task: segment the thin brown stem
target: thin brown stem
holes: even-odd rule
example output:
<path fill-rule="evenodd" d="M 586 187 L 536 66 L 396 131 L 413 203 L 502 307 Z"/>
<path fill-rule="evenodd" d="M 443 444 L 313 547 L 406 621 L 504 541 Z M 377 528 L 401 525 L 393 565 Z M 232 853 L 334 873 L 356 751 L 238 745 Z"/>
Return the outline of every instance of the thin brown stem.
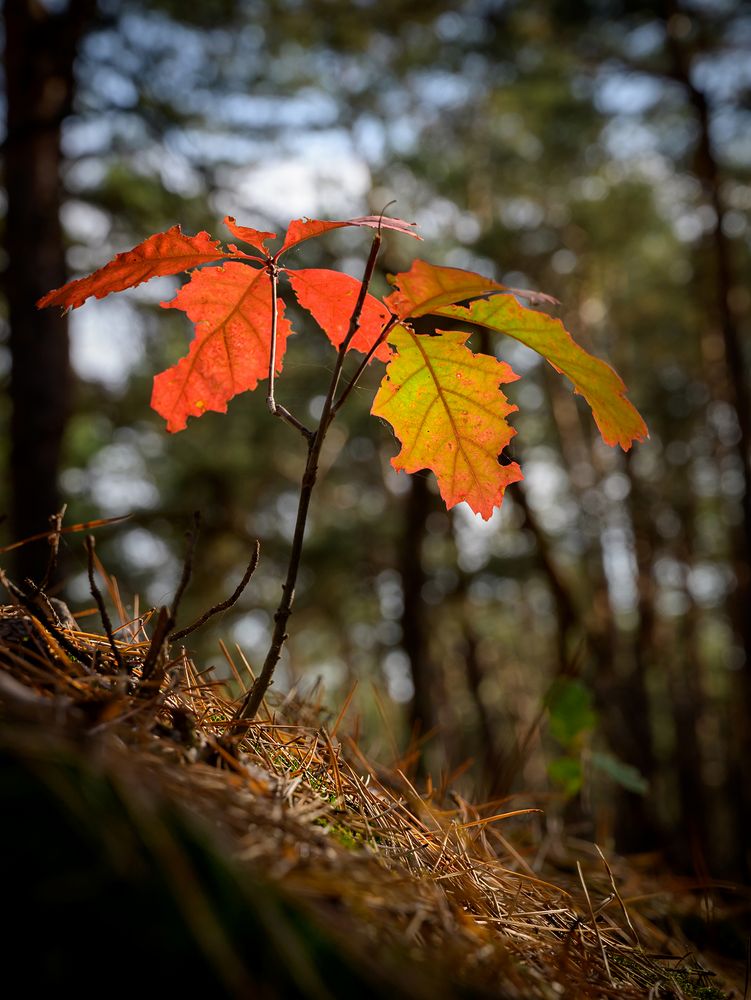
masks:
<path fill-rule="evenodd" d="M 346 352 L 359 327 L 360 318 L 368 290 L 374 271 L 381 243 L 380 230 L 375 235 L 363 276 L 360 291 L 350 321 L 348 332 L 340 347 L 340 353 Z"/>
<path fill-rule="evenodd" d="M 163 653 L 168 646 L 170 633 L 174 628 L 180 603 L 191 578 L 196 543 L 200 527 L 200 512 L 196 511 L 193 516 L 193 530 L 186 532 L 187 546 L 180 581 L 176 590 L 171 607 L 160 607 L 156 625 L 149 648 L 143 661 L 141 675 L 141 695 L 159 687 L 163 678 Z M 144 686 L 146 681 L 150 681 L 149 689 Z"/>
<path fill-rule="evenodd" d="M 297 418 L 281 404 L 275 402 L 273 413 L 301 433 L 305 439 L 309 442 L 313 439 L 315 432 L 311 430 L 307 427 Z"/>
<path fill-rule="evenodd" d="M 173 623 L 176 621 L 179 605 L 191 579 L 196 545 L 200 529 L 201 519 L 200 511 L 195 511 L 193 515 L 193 530 L 186 532 L 187 546 L 180 580 L 174 596 L 170 611 L 170 617 Z"/>
<path fill-rule="evenodd" d="M 213 606 L 190 625 L 178 631 L 172 633 L 169 637 L 169 642 L 175 642 L 188 636 L 217 614 L 227 610 L 235 604 L 247 586 L 258 564 L 260 553 L 260 546 L 256 540 L 253 553 L 241 581 L 231 596 L 225 600 Z"/>
<path fill-rule="evenodd" d="M 332 419 L 336 414 L 357 385 L 361 377 L 377 350 L 385 340 L 393 328 L 398 322 L 398 317 L 392 315 L 378 338 L 373 344 L 363 359 L 355 372 L 332 407 Z"/>
<path fill-rule="evenodd" d="M 163 658 L 170 631 L 174 624 L 169 609 L 165 606 L 161 606 L 158 612 L 156 625 L 146 654 L 143 660 L 141 672 L 141 685 L 139 691 L 141 696 L 151 696 L 155 689 L 159 688 L 164 675 Z M 146 682 L 150 682 L 149 687 L 146 686 Z"/>
<path fill-rule="evenodd" d="M 380 247 L 381 237 L 378 231 L 374 239 L 361 283 L 361 288 L 350 321 L 348 332 L 340 345 L 317 429 L 308 440 L 308 454 L 302 479 L 296 520 L 287 573 L 282 589 L 282 597 L 274 617 L 274 628 L 270 645 L 260 673 L 237 711 L 233 722 L 238 723 L 248 723 L 254 718 L 272 681 L 273 676 L 287 638 L 287 624 L 293 608 L 296 582 L 301 561 L 307 519 L 312 493 L 317 479 L 319 460 L 325 437 L 334 415 L 334 403 L 347 350 L 359 327 L 360 318 Z"/>
<path fill-rule="evenodd" d="M 118 669 L 121 674 L 126 674 L 128 671 L 120 650 L 114 637 L 113 627 L 102 595 L 96 583 L 94 572 L 94 557 L 95 541 L 93 535 L 86 535 L 85 544 L 88 557 L 88 576 L 91 594 L 94 598 L 99 610 L 101 619 Z"/>
<path fill-rule="evenodd" d="M 48 586 L 53 573 L 57 564 L 60 540 L 62 529 L 62 523 L 68 504 L 64 504 L 60 511 L 50 517 L 51 534 L 48 538 L 50 549 L 49 557 L 46 569 L 43 577 L 41 581 L 36 587 L 32 597 L 46 590 Z"/>

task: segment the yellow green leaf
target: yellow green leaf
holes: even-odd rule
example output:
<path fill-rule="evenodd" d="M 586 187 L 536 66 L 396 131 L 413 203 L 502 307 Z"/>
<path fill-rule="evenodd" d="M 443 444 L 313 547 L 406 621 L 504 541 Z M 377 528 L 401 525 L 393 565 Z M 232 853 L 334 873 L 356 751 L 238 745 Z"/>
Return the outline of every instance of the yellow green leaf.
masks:
<path fill-rule="evenodd" d="M 430 310 L 438 315 L 468 322 L 508 335 L 534 350 L 547 360 L 557 371 L 566 375 L 574 385 L 575 391 L 584 397 L 592 410 L 594 418 L 603 439 L 609 446 L 620 445 L 624 451 L 629 450 L 633 442 L 645 439 L 648 435 L 647 427 L 639 413 L 626 397 L 626 386 L 616 372 L 606 363 L 590 354 L 576 343 L 560 321 L 541 312 L 523 306 L 513 296 L 506 294 L 494 294 L 490 298 L 474 301 L 467 307 L 455 305 L 440 305 Z"/>
<path fill-rule="evenodd" d="M 486 520 L 501 503 L 505 487 L 523 477 L 517 463 L 501 465 L 498 457 L 516 432 L 504 418 L 518 408 L 508 402 L 499 385 L 517 379 L 509 365 L 482 354 L 476 355 L 464 345 L 469 333 L 459 331 L 439 332 L 434 336 L 419 335 L 401 325 L 388 338 L 397 353 L 389 364 L 371 411 L 391 424 L 402 445 L 401 452 L 391 460 L 395 469 L 413 472 L 426 468 L 435 472 L 441 495 L 449 509 L 463 500 Z"/>

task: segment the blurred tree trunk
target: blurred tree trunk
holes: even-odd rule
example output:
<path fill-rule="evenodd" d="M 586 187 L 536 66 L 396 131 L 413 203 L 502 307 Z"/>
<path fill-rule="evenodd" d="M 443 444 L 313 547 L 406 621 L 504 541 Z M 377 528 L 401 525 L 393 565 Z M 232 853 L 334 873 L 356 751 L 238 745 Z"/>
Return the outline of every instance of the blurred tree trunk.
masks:
<path fill-rule="evenodd" d="M 737 803 L 738 845 L 748 844 L 748 830 L 751 823 L 751 787 L 745 779 L 742 763 L 751 759 L 751 399 L 741 333 L 730 305 L 731 293 L 734 284 L 731 248 L 724 226 L 726 211 L 722 190 L 722 180 L 712 140 L 710 110 L 705 94 L 694 84 L 692 52 L 675 30 L 679 9 L 675 0 L 666 0 L 666 27 L 671 75 L 684 89 L 695 115 L 698 129 L 694 171 L 701 184 L 705 201 L 713 211 L 714 219 L 707 246 L 713 272 L 708 302 L 704 303 L 708 316 L 713 317 L 721 337 L 725 367 L 721 392 L 734 409 L 739 429 L 737 454 L 743 479 L 742 521 L 732 540 L 736 586 L 732 607 L 734 629 L 745 656 L 743 667 L 739 672 L 736 711 L 737 746 L 733 755 L 738 766 L 729 768 L 728 791 Z M 747 876 L 751 870 L 751 857 L 748 853 L 742 863 L 741 876 Z"/>
<path fill-rule="evenodd" d="M 624 652 L 624 669 L 618 670 L 612 662 L 605 668 L 611 745 L 616 754 L 637 769 L 654 789 L 657 766 L 652 728 L 652 702 L 648 686 L 649 671 L 655 660 L 655 615 L 653 579 L 654 539 L 653 509 L 631 469 L 632 451 L 626 455 L 625 473 L 631 484 L 628 504 L 623 506 L 630 519 L 637 576 L 638 605 L 638 625 Z M 653 850 L 661 841 L 657 821 L 650 806 L 649 798 L 619 787 L 615 792 L 615 839 L 620 850 L 632 852 Z"/>
<path fill-rule="evenodd" d="M 556 563 L 550 543 L 529 505 L 524 484 L 522 481 L 514 488 L 513 499 L 523 513 L 523 525 L 534 535 L 537 558 L 547 580 L 554 603 L 556 619 L 556 632 L 557 672 L 560 677 L 564 675 L 570 670 L 574 651 L 571 647 L 573 641 L 585 639 L 587 635 L 586 625 L 582 618 L 573 594 L 565 582 Z"/>
<path fill-rule="evenodd" d="M 35 303 L 42 294 L 66 281 L 65 253 L 60 222 L 61 192 L 61 123 L 71 110 L 74 88 L 73 65 L 78 41 L 96 6 L 94 0 L 77 0 L 54 14 L 36 0 L 15 0 L 4 3 L 6 96 L 8 129 L 5 145 L 5 185 L 8 202 L 5 230 L 6 269 L 4 283 L 8 306 L 12 368 L 10 384 L 11 412 L 10 486 L 11 532 L 16 540 L 48 528 L 48 519 L 60 506 L 57 483 L 63 435 L 68 415 L 71 385 L 66 318 L 53 310 L 36 311 Z M 47 546 L 44 542 L 19 548 L 13 570 L 19 579 L 42 576 L 47 557 Z"/>
<path fill-rule="evenodd" d="M 414 693 L 411 705 L 411 722 L 414 733 L 419 737 L 435 727 L 438 722 L 438 707 L 433 692 L 435 677 L 429 662 L 426 610 L 422 592 L 426 579 L 423 557 L 426 519 L 431 508 L 431 496 L 426 475 L 418 473 L 409 477 L 409 488 L 406 498 L 400 569 L 403 598 L 403 610 L 401 620 L 402 646 L 409 660 Z"/>
<path fill-rule="evenodd" d="M 713 842 L 708 829 L 711 813 L 707 800 L 706 787 L 702 778 L 702 755 L 698 732 L 703 700 L 700 679 L 700 666 L 697 655 L 698 640 L 697 631 L 699 611 L 692 601 L 688 612 L 681 620 L 680 648 L 683 654 L 679 663 L 671 661 L 668 681 L 675 733 L 672 768 L 677 782 L 681 816 L 671 831 L 673 841 L 672 852 L 673 861 L 680 870 L 695 870 L 700 877 L 710 870 L 707 864 L 715 854 L 712 872 L 732 877 L 732 873 L 738 870 L 739 856 L 721 859 L 712 850 Z"/>
<path fill-rule="evenodd" d="M 503 735 L 511 731 L 508 718 L 503 719 L 500 713 L 491 711 L 483 691 L 485 674 L 480 652 L 480 639 L 474 622 L 473 605 L 470 589 L 472 574 L 463 570 L 458 561 L 459 551 L 456 538 L 456 525 L 455 510 L 449 512 L 454 557 L 457 566 L 458 582 L 455 595 L 458 609 L 458 619 L 460 626 L 460 638 L 457 649 L 457 661 L 463 662 L 467 689 L 475 714 L 475 722 L 467 733 L 466 727 L 460 750 L 463 758 L 480 758 L 481 766 L 478 781 L 480 797 L 494 797 L 496 785 L 509 770 L 509 758 L 514 755 Z"/>

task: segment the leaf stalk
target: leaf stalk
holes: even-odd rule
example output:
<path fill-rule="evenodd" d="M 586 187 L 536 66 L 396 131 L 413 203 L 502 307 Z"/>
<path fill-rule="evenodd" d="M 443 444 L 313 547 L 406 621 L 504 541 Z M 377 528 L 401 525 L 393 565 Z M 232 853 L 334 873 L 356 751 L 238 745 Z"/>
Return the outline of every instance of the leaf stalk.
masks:
<path fill-rule="evenodd" d="M 275 399 L 275 376 L 277 345 L 278 321 L 278 312 L 277 297 L 279 269 L 275 261 L 270 260 L 267 265 L 267 269 L 271 282 L 271 332 L 269 358 L 269 387 L 266 402 L 271 414 L 279 417 L 300 432 L 310 445 L 314 437 L 314 433 Z"/>

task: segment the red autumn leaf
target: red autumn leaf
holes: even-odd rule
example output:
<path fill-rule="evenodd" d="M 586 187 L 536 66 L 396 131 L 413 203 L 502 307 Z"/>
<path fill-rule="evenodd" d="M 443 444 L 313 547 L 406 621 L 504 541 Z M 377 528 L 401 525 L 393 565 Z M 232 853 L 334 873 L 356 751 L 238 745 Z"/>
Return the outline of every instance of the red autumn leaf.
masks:
<path fill-rule="evenodd" d="M 344 221 L 329 221 L 302 219 L 292 221 L 289 226 L 282 246 L 275 256 L 278 258 L 292 247 L 306 240 L 319 236 L 328 231 L 349 226 L 363 226 L 377 229 L 381 228 L 392 230 L 421 239 L 414 230 L 416 223 L 410 223 L 403 220 L 378 216 L 367 216 Z"/>
<path fill-rule="evenodd" d="M 441 332 L 436 336 L 417 335 L 406 327 L 396 327 L 388 339 L 398 352 L 389 364 L 371 411 L 391 424 L 402 445 L 401 452 L 391 461 L 394 468 L 408 472 L 429 468 L 436 474 L 441 494 L 449 509 L 463 500 L 486 520 L 501 503 L 506 486 L 523 478 L 517 463 L 500 466 L 497 458 L 516 432 L 504 418 L 518 408 L 508 403 L 498 385 L 518 378 L 508 365 L 488 356 L 473 353 L 464 345 L 469 333 L 459 331 Z"/>
<path fill-rule="evenodd" d="M 339 347 L 348 333 L 351 317 L 361 289 L 361 282 L 348 275 L 325 269 L 300 269 L 287 271 L 287 276 L 301 306 L 309 311 L 335 347 Z M 389 310 L 374 296 L 366 294 L 357 332 L 348 346 L 366 355 L 381 333 L 390 317 Z M 377 348 L 374 356 L 384 361 L 388 361 L 392 353 L 385 342 Z"/>
<path fill-rule="evenodd" d="M 271 303 L 271 280 L 266 271 L 239 263 L 229 263 L 223 266 L 197 272 L 164 307 L 183 310 L 196 325 L 195 337 L 190 346 L 189 353 L 174 366 L 155 377 L 151 405 L 167 422 L 167 429 L 172 432 L 185 428 L 188 416 L 199 416 L 208 410 L 226 412 L 228 401 L 238 393 L 254 389 L 259 381 L 268 375 L 272 320 Z M 287 338 L 292 332 L 288 321 L 283 318 L 284 304 L 277 299 L 278 328 L 277 335 L 276 372 L 281 371 Z"/>
<path fill-rule="evenodd" d="M 48 293 L 37 302 L 38 309 L 54 305 L 72 308 L 80 306 L 91 296 L 102 298 L 112 293 L 136 286 L 157 276 L 169 275 L 232 256 L 218 248 L 220 242 L 211 238 L 205 230 L 192 237 L 182 233 L 178 224 L 165 232 L 152 235 L 131 250 L 117 255 L 113 260 L 87 277 L 74 280 L 59 288 Z"/>
<path fill-rule="evenodd" d="M 227 216 L 223 220 L 227 227 L 236 238 L 252 246 L 260 251 L 266 256 L 269 252 L 264 244 L 270 239 L 275 239 L 278 234 L 271 232 L 261 231 L 247 227 L 238 225 L 233 217 Z"/>
<path fill-rule="evenodd" d="M 614 370 L 603 361 L 591 355 L 576 343 L 560 321 L 541 312 L 524 307 L 508 294 L 496 294 L 487 299 L 474 301 L 467 307 L 448 305 L 432 310 L 439 315 L 473 323 L 510 336 L 536 351 L 558 371 L 564 374 L 572 381 L 575 391 L 584 397 L 592 410 L 594 418 L 603 439 L 610 446 L 620 445 L 627 452 L 635 440 L 644 440 L 648 435 L 647 428 L 640 414 L 625 396 L 626 386 Z"/>

